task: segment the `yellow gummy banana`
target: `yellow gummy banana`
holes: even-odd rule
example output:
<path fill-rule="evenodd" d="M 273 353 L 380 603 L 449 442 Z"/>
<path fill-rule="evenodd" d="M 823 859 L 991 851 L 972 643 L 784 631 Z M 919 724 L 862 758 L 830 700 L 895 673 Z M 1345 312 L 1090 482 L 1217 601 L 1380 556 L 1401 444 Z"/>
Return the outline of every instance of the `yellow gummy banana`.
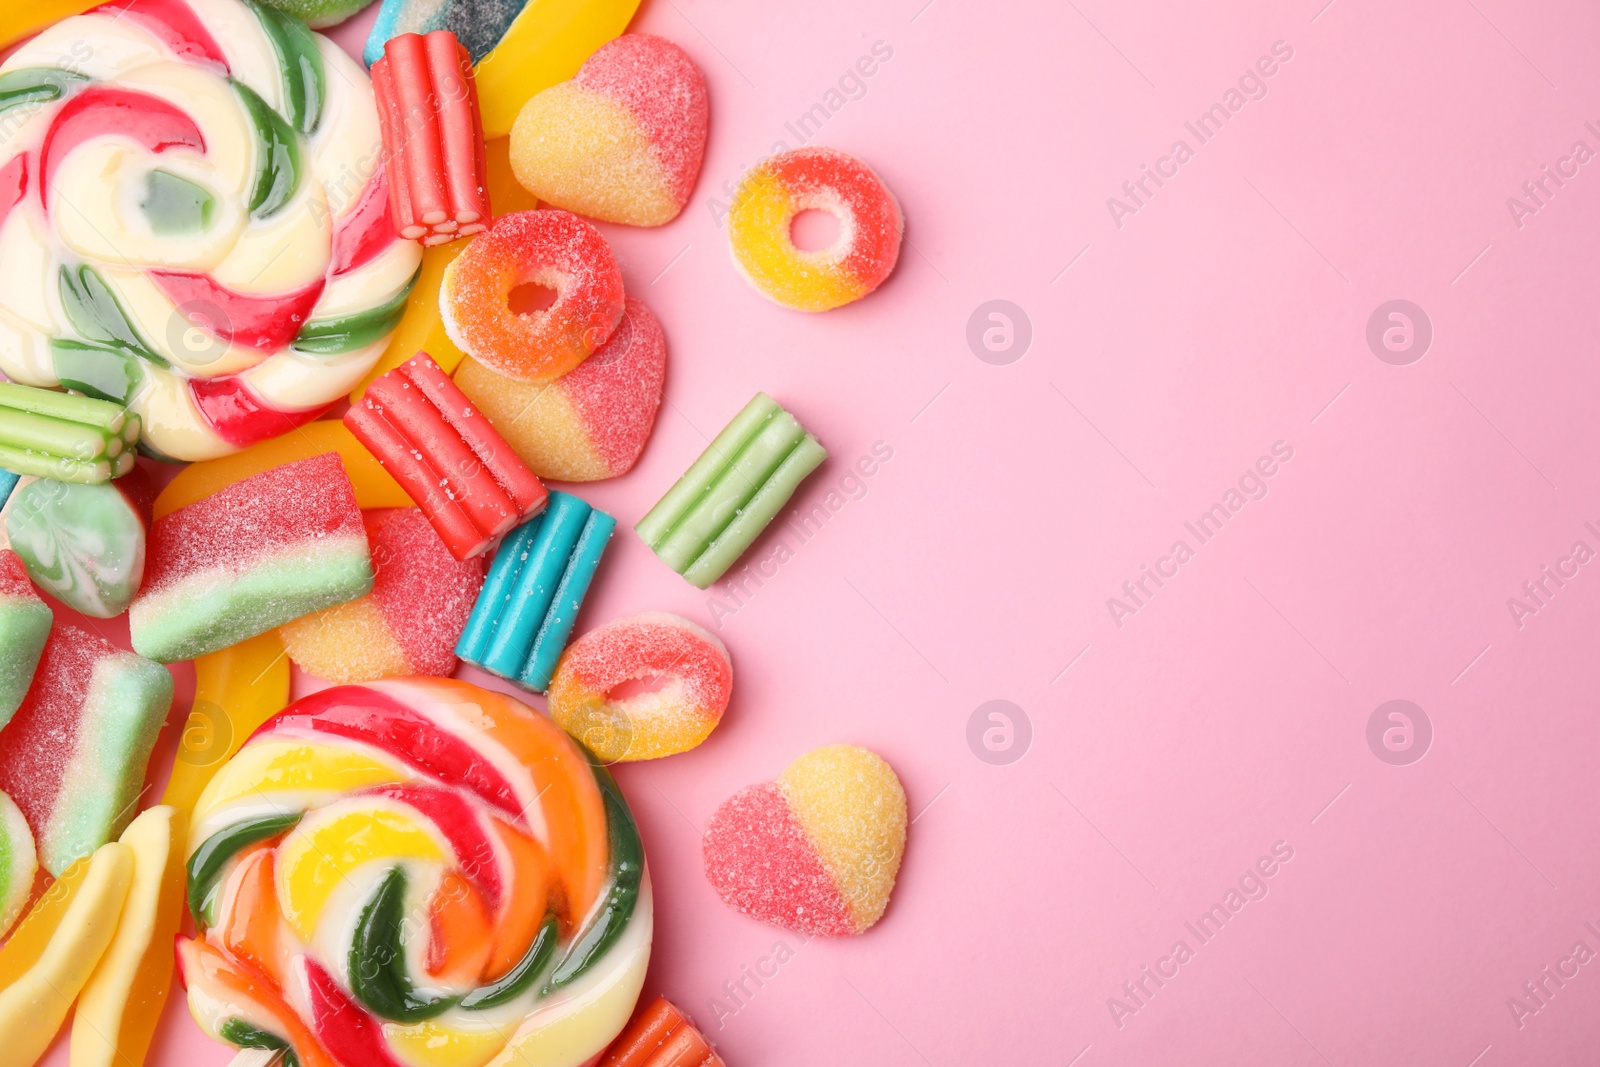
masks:
<path fill-rule="evenodd" d="M 36 947 L 37 932 L 24 944 L 16 962 L 30 964 L 0 991 L 0 1046 L 7 1064 L 22 1067 L 35 1063 L 48 1048 L 71 1007 L 115 934 L 121 909 L 132 879 L 134 862 L 130 847 L 115 841 L 102 846 L 87 861 L 79 881 L 48 906 L 49 892 L 12 939 L 14 943 L 35 919 L 60 919 L 34 958 L 26 960 L 27 950 Z M 0 959 L 0 970 L 8 970 L 7 961 Z M 64 910 L 56 909 L 63 899 L 67 901 Z"/>
<path fill-rule="evenodd" d="M 571 78 L 585 60 L 599 47 L 622 33 L 638 6 L 640 0 L 530 0 L 494 49 L 477 65 L 475 77 L 486 139 L 507 136 L 523 104 L 537 92 Z"/>
<path fill-rule="evenodd" d="M 291 680 L 290 666 L 279 637 L 275 630 L 195 660 L 196 690 L 194 703 L 182 733 L 173 769 L 162 803 L 171 806 L 187 821 L 207 784 L 225 761 L 237 752 L 251 733 L 288 703 Z"/>
<path fill-rule="evenodd" d="M 157 1022 L 169 994 L 174 966 L 173 941 L 179 930 L 184 899 L 184 844 L 186 833 L 184 816 L 165 804 L 145 811 L 131 823 L 120 839 L 133 853 L 132 879 L 114 936 L 79 998 L 71 1031 L 70 1067 L 138 1067 L 143 1063 Z"/>
<path fill-rule="evenodd" d="M 65 18 L 82 13 L 103 0 L 29 0 L 25 4 L 19 0 L 4 4 L 4 10 L 0 10 L 0 49 L 44 29 Z"/>

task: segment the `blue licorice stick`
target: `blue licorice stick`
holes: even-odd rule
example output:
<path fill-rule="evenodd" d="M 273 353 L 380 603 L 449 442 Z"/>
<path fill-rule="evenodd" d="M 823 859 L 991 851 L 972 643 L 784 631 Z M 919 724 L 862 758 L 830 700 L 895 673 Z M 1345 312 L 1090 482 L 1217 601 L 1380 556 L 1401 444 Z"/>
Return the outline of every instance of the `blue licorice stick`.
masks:
<path fill-rule="evenodd" d="M 369 67 L 383 56 L 386 41 L 407 32 L 424 34 L 441 29 L 451 30 L 468 51 L 475 65 L 498 43 L 527 4 L 527 0 L 390 0 L 384 0 L 364 48 L 363 60 Z"/>
<path fill-rule="evenodd" d="M 464 660 L 534 691 L 544 692 L 571 632 L 579 609 L 616 524 L 613 517 L 568 494 L 552 490 L 546 510 L 512 531 L 500 546 L 455 653 Z"/>
<path fill-rule="evenodd" d="M 19 476 L 12 472 L 0 468 L 0 508 L 4 507 L 19 481 Z"/>

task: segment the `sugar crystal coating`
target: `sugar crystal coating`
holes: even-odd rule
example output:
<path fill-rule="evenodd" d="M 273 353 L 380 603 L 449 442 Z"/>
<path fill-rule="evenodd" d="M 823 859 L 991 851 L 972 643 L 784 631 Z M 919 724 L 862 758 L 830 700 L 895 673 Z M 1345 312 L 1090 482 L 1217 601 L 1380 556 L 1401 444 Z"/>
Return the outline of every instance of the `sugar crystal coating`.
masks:
<path fill-rule="evenodd" d="M 38 866 L 36 848 L 32 832 L 20 809 L 6 794 L 0 792 L 0 937 L 4 936 L 20 916 L 30 896 Z"/>
<path fill-rule="evenodd" d="M 732 666 L 725 646 L 715 636 L 690 621 L 669 613 L 648 612 L 617 619 L 583 635 L 564 651 L 549 689 L 549 711 L 553 720 L 605 762 L 659 758 L 698 746 L 716 727 L 732 695 Z M 627 683 L 660 682 L 660 688 L 616 699 L 610 692 Z"/>
<path fill-rule="evenodd" d="M 0 549 L 0 727 L 6 723 L 22 702 L 29 687 L 52 625 L 52 612 L 34 590 L 21 559 L 10 549 Z"/>
<path fill-rule="evenodd" d="M 607 340 L 622 318 L 624 307 L 623 281 L 609 246 L 593 225 L 564 210 L 544 209 L 503 215 L 445 268 L 439 304 L 447 335 L 461 350 L 503 374 L 532 381 L 547 381 L 571 371 Z M 528 282 L 557 291 L 551 307 L 527 313 L 513 312 L 509 305 L 513 289 Z"/>
<path fill-rule="evenodd" d="M 363 598 L 308 615 L 280 628 L 290 660 L 310 674 L 336 683 L 351 683 L 404 674 L 448 676 L 458 664 L 453 650 L 480 590 L 486 567 L 482 556 L 457 562 L 418 508 L 372 511 L 363 515 L 375 568 L 373 591 Z"/>
<path fill-rule="evenodd" d="M 798 310 L 823 311 L 857 300 L 875 290 L 892 272 L 897 262 L 904 220 L 895 197 L 868 165 L 844 152 L 824 147 L 806 147 L 777 154 L 752 169 L 736 188 L 728 216 L 730 245 L 735 264 L 753 287 L 773 301 Z M 809 209 L 828 211 L 839 221 L 839 237 L 830 248 L 804 252 L 794 245 L 789 228 L 796 214 Z"/>
<path fill-rule="evenodd" d="M 816 749 L 793 762 L 775 782 L 748 787 L 724 803 L 708 823 L 702 843 L 706 877 L 730 906 L 764 922 L 806 932 L 833 936 L 860 933 L 874 924 L 885 911 L 904 852 L 907 823 L 905 794 L 889 764 L 868 750 L 844 744 Z"/>
<path fill-rule="evenodd" d="M 663 395 L 667 357 L 666 338 L 657 318 L 641 301 L 630 295 L 626 299 L 626 314 L 609 340 L 577 369 L 549 383 L 535 384 L 506 377 L 469 358 L 457 369 L 455 381 L 535 474 L 560 481 L 590 481 L 620 476 L 633 467 L 650 436 Z"/>
<path fill-rule="evenodd" d="M 702 164 L 709 126 L 708 95 L 702 74 L 687 53 L 670 41 L 648 34 L 626 34 L 601 47 L 585 63 L 574 78 L 535 95 L 523 107 L 511 132 L 512 163 L 520 183 L 543 201 L 606 221 L 643 226 L 659 226 L 674 219 L 690 197 Z"/>

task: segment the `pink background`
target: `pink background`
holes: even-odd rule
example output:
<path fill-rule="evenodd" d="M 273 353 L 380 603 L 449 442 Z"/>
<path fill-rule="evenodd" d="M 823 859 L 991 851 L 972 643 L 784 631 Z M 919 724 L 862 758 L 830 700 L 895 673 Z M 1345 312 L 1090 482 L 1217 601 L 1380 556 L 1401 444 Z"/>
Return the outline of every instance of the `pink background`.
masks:
<path fill-rule="evenodd" d="M 1600 964 L 1585 965 L 1519 1026 L 1507 1000 L 1583 943 L 1600 952 L 1594 782 L 1600 569 L 1588 565 L 1519 629 L 1506 602 L 1580 540 L 1600 551 L 1600 433 L 1593 422 L 1600 167 L 1586 165 L 1519 227 L 1506 201 L 1600 126 L 1599 11 L 1580 2 L 1304 0 L 1286 4 L 974 3 L 969 0 L 819 0 L 805 5 L 649 0 L 633 27 L 671 37 L 698 59 L 714 92 L 711 146 L 692 205 L 660 231 L 607 228 L 629 285 L 664 321 L 672 351 L 666 402 L 645 458 L 627 477 L 577 490 L 623 522 L 579 625 L 642 609 L 672 610 L 719 629 L 736 662 L 737 696 L 721 728 L 697 752 L 619 771 L 645 834 L 660 910 L 650 985 L 692 1012 L 733 1067 L 847 1064 L 1542 1064 L 1592 1062 L 1600 1031 Z M 725 909 L 700 873 L 699 831 L 720 801 L 810 748 L 843 740 L 875 748 L 900 771 L 916 818 L 894 902 L 878 927 L 848 942 L 805 942 Z M 881 292 L 847 309 L 809 317 L 765 303 L 736 276 L 711 202 L 777 141 L 881 40 L 893 53 L 812 139 L 865 158 L 898 194 L 909 222 L 899 270 Z M 785 403 L 833 452 L 794 505 L 855 492 L 811 541 L 770 531 L 746 561 L 788 557 L 746 601 L 697 592 L 657 562 L 628 529 L 757 388 Z M 1419 704 L 1435 732 L 1426 757 L 1405 767 L 1380 761 L 1365 739 L 1370 714 L 1396 697 Z M 1364 339 L 1373 309 L 1399 297 L 1423 307 L 1435 334 L 1420 362 L 1380 362 Z M 1015 302 L 1031 321 L 1032 345 L 1009 366 L 980 361 L 966 340 L 969 315 L 993 298 Z M 1031 724 L 1031 748 L 1008 766 L 979 760 L 966 732 L 975 708 L 996 698 L 1016 703 Z M 1207 545 L 1184 530 L 1280 440 L 1294 455 Z M 1208 144 L 1184 129 L 1281 40 L 1294 54 Z M 1293 854 L 1209 944 L 1186 930 L 1279 841 Z M 230 1057 L 198 1035 L 179 1002 L 168 1011 L 151 1063 L 207 1067 Z M 1105 202 L 1182 137 L 1194 155 L 1118 227 Z M 1195 554 L 1119 628 L 1106 602 L 1182 538 Z M 1182 939 L 1194 955 L 1140 1006 L 1121 990 Z M 725 992 L 781 942 L 794 952 L 752 996 Z M 881 440 L 894 456 L 860 484 L 845 476 Z"/>

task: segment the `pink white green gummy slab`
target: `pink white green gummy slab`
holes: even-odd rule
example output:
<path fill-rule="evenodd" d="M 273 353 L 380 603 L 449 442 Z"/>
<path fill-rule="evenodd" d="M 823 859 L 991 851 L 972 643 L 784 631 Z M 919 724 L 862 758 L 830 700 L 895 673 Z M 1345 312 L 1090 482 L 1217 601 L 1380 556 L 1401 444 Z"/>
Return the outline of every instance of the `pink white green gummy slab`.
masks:
<path fill-rule="evenodd" d="M 62 385 L 128 405 L 143 421 L 143 445 L 173 459 L 198 460 L 224 455 L 308 421 L 361 380 L 384 348 L 421 261 L 418 245 L 398 239 L 389 221 L 376 108 L 366 74 L 352 58 L 293 18 L 245 0 L 117 0 L 63 21 L 25 43 L 0 66 L 0 369 L 14 381 L 37 386 Z"/>
<path fill-rule="evenodd" d="M 0 727 L 7 723 L 23 701 L 51 628 L 53 614 L 31 585 L 21 559 L 9 549 L 0 549 Z"/>
<path fill-rule="evenodd" d="M 21 811 L 8 795 L 0 792 L 0 936 L 4 936 L 20 916 L 31 895 L 38 866 L 38 859 L 33 835 Z"/>

